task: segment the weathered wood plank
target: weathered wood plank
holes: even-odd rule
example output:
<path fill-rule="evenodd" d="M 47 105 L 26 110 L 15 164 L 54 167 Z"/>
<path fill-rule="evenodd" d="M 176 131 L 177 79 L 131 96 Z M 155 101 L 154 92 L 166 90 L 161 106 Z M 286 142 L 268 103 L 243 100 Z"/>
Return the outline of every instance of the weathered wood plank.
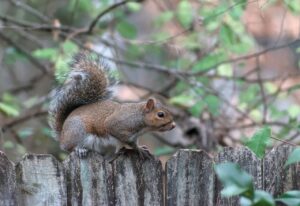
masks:
<path fill-rule="evenodd" d="M 79 159 L 74 152 L 64 161 L 64 166 L 66 173 L 67 182 L 68 200 L 68 205 L 72 205 L 74 206 L 81 205 L 85 206 L 92 205 L 115 205 L 115 197 L 113 188 L 114 186 L 112 165 L 104 161 L 100 154 L 90 152 L 87 158 Z"/>
<path fill-rule="evenodd" d="M 263 179 L 263 189 L 277 196 L 281 194 L 286 191 L 294 189 L 300 189 L 300 164 L 295 164 L 285 168 L 284 165 L 289 155 L 294 148 L 286 145 L 272 149 L 264 159 L 263 162 L 263 172 L 264 170 Z"/>
<path fill-rule="evenodd" d="M 229 148 L 224 148 L 224 150 L 217 155 L 215 159 L 216 163 L 231 162 L 233 162 L 239 164 L 241 168 L 253 176 L 254 183 L 255 187 L 255 189 L 262 189 L 262 171 L 261 167 L 262 161 L 256 157 L 256 155 L 246 148 L 242 147 L 238 148 L 233 148 L 227 147 Z M 222 198 L 220 192 L 223 188 L 221 183 L 217 180 L 216 182 L 215 201 L 215 205 L 234 206 L 239 205 L 239 199 L 238 197 L 226 198 Z"/>
<path fill-rule="evenodd" d="M 34 206 L 45 205 L 58 206 L 67 204 L 66 191 L 66 185 L 63 168 L 61 164 L 51 155 L 38 155 L 28 154 L 16 165 L 17 183 L 20 190 L 18 196 L 19 205 L 25 206 L 29 206 L 36 205 Z"/>
<path fill-rule="evenodd" d="M 140 159 L 136 153 L 132 151 L 127 151 L 126 153 L 118 158 L 112 163 L 106 162 L 98 153 L 90 153 L 86 159 L 79 159 L 74 153 L 63 163 L 67 174 L 68 186 L 68 205 L 75 205 L 136 205 L 140 206 L 145 205 L 163 205 L 162 165 L 158 160 L 150 159 L 144 160 Z"/>
<path fill-rule="evenodd" d="M 167 185 L 166 186 L 166 205 L 171 206 L 193 206 L 204 205 L 208 206 L 213 205 L 214 183 L 213 163 L 211 158 L 204 152 L 199 150 L 187 150 L 183 149 L 178 151 L 171 159 L 167 161 L 166 168 Z"/>
<path fill-rule="evenodd" d="M 135 205 L 140 206 L 145 205 L 158 206 L 163 205 L 163 177 L 162 166 L 160 161 L 153 158 L 144 160 L 139 157 L 135 151 L 128 150 L 125 155 L 118 158 L 114 163 L 115 185 L 116 201 L 116 205 L 125 206 L 129 205 L 133 206 Z"/>
<path fill-rule="evenodd" d="M 10 206 L 17 205 L 16 197 L 16 177 L 15 173 L 14 164 L 10 161 L 8 159 L 5 154 L 1 151 L 0 152 L 0 205 L 3 206 Z"/>

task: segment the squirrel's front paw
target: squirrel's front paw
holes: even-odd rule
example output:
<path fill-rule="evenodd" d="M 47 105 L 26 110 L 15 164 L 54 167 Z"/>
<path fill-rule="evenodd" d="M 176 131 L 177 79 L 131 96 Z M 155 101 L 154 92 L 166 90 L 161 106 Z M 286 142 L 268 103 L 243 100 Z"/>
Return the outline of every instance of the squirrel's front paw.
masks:
<path fill-rule="evenodd" d="M 86 158 L 88 153 L 88 149 L 77 147 L 76 146 L 75 151 L 76 155 L 80 158 Z"/>

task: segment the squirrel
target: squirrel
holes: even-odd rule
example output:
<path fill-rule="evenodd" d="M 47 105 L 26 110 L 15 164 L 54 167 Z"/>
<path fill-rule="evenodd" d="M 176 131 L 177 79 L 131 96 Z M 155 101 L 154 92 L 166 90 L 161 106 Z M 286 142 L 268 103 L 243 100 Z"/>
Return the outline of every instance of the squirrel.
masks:
<path fill-rule="evenodd" d="M 55 89 L 51 98 L 49 109 L 49 124 L 54 133 L 54 137 L 58 140 L 62 149 L 70 152 L 74 150 L 77 155 L 81 158 L 86 157 L 89 151 L 95 151 L 101 154 L 106 160 L 111 161 L 117 157 L 126 145 L 136 150 L 143 156 L 150 156 L 148 149 L 144 146 L 138 146 L 137 141 L 138 137 L 145 132 L 154 131 L 167 131 L 173 129 L 176 125 L 170 112 L 166 107 L 154 98 L 149 98 L 146 102 L 130 103 L 122 103 L 112 100 L 112 87 L 115 83 L 115 79 L 111 77 L 109 70 L 98 56 L 97 58 L 86 51 L 81 51 L 75 55 L 69 65 L 70 69 L 65 81 L 61 87 Z"/>

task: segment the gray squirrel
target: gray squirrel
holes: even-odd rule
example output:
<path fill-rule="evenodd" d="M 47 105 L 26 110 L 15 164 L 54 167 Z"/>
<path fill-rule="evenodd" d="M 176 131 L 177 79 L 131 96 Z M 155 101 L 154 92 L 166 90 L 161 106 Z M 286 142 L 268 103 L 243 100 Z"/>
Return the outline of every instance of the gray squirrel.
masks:
<path fill-rule="evenodd" d="M 146 132 L 153 131 L 167 131 L 172 129 L 176 126 L 172 115 L 168 109 L 154 98 L 149 98 L 146 102 L 130 103 L 120 103 L 111 99 L 112 95 L 111 87 L 114 81 L 109 75 L 108 69 L 88 52 L 84 51 L 79 53 L 74 56 L 70 65 L 71 69 L 63 85 L 55 90 L 54 94 L 51 98 L 49 110 L 49 123 L 62 149 L 69 151 L 75 150 L 76 154 L 81 158 L 85 157 L 90 150 L 98 152 L 106 159 L 110 161 L 114 160 L 118 155 L 124 146 L 129 146 L 133 149 L 138 150 L 139 154 L 145 155 L 150 154 L 146 147 L 137 146 L 137 140 L 140 135 Z"/>

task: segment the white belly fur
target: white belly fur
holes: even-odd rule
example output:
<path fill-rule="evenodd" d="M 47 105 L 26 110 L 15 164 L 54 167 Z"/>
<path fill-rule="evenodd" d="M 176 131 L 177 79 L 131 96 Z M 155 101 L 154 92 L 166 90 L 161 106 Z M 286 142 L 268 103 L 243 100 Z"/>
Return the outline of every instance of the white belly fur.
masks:
<path fill-rule="evenodd" d="M 89 134 L 84 140 L 81 145 L 85 148 L 98 152 L 101 154 L 105 155 L 106 154 L 115 154 L 123 147 L 123 143 L 121 142 L 117 139 L 111 136 L 105 137 L 98 137 L 95 135 Z"/>

